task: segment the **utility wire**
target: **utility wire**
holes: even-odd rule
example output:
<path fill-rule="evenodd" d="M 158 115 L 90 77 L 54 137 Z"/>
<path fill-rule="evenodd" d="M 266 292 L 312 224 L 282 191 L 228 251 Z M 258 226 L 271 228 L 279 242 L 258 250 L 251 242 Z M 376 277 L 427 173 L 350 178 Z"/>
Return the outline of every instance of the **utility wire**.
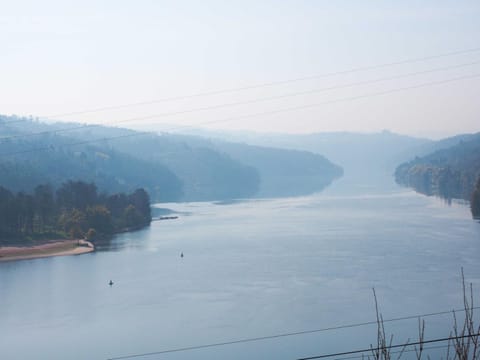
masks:
<path fill-rule="evenodd" d="M 422 57 L 409 59 L 387 63 L 362 67 L 353 68 L 346 70 L 322 74 L 277 81 L 264 83 L 242 87 L 224 89 L 195 93 L 197 94 L 183 95 L 153 100 L 133 103 L 95 108 L 58 114 L 54 114 L 40 117 L 53 119 L 65 116 L 75 115 L 113 110 L 164 102 L 206 96 L 243 91 L 253 89 L 297 82 L 321 78 L 325 78 L 340 75 L 388 67 L 405 64 L 426 61 L 434 59 L 459 55 L 478 52 L 480 51 L 480 47 L 467 49 Z M 26 121 L 21 119 L 7 122 L 3 122 L 3 124 L 11 124 Z"/>
<path fill-rule="evenodd" d="M 290 112 L 317 107 L 325 105 L 357 100 L 362 99 L 379 96 L 431 86 L 444 84 L 456 81 L 476 78 L 480 77 L 480 73 L 465 76 L 447 79 L 446 80 L 430 82 L 407 87 L 392 89 L 384 91 L 362 95 L 331 100 L 313 104 L 309 104 L 287 108 L 263 112 L 215 120 L 189 125 L 174 127 L 163 131 L 172 131 L 192 127 L 211 124 L 258 117 L 268 115 Z M 151 135 L 155 133 L 149 131 L 142 132 L 136 132 L 129 134 L 83 141 L 58 146 L 61 147 L 66 147 L 84 145 L 102 141 L 122 139 L 145 135 Z M 11 152 L 7 153 L 0 153 L 0 157 L 10 156 L 40 151 L 51 150 L 55 148 L 52 146 L 46 146 L 37 148 Z"/>
<path fill-rule="evenodd" d="M 356 354 L 375 351 L 380 351 L 384 349 L 390 349 L 403 348 L 409 346 L 413 346 L 423 344 L 428 344 L 449 341 L 454 340 L 458 340 L 468 338 L 479 337 L 480 333 L 472 334 L 460 336 L 447 337 L 428 340 L 419 341 L 411 343 L 408 342 L 406 343 L 374 348 L 373 347 L 365 349 L 349 351 L 329 354 L 323 355 L 314 356 L 296 359 L 299 360 L 311 360 L 329 358 L 338 356 Z"/>
<path fill-rule="evenodd" d="M 448 345 L 439 345 L 435 346 L 425 347 L 423 349 L 424 352 L 431 350 L 442 349 L 446 349 L 450 346 Z M 355 355 L 353 356 L 343 357 L 339 358 L 335 358 L 335 360 L 343 360 L 360 359 L 364 358 L 364 355 Z M 403 350 L 391 352 L 390 354 L 399 354 L 411 352 L 415 352 L 417 350 L 415 349 L 409 349 L 405 350 L 401 349 Z"/>
<path fill-rule="evenodd" d="M 83 110 L 65 113 L 55 114 L 43 116 L 49 118 L 59 118 L 65 116 L 75 115 L 121 109 L 125 108 L 152 104 L 171 101 L 228 93 L 273 86 L 309 80 L 347 74 L 351 73 L 371 70 L 399 65 L 411 63 L 421 62 L 434 59 L 470 53 L 478 52 L 480 51 L 480 47 L 468 49 L 415 58 L 380 64 L 368 66 L 353 68 L 346 70 L 296 78 L 252 85 L 242 87 L 221 89 L 203 92 L 187 95 L 174 96 L 155 100 L 132 103 L 120 105 L 101 107 Z"/>
<path fill-rule="evenodd" d="M 172 112 L 136 117 L 99 124 L 91 124 L 38 132 L 14 135 L 10 136 L 0 137 L 0 141 L 4 140 L 27 137 L 38 135 L 43 135 L 51 133 L 57 133 L 66 132 L 99 126 L 112 125 L 159 117 L 164 117 L 200 111 L 210 110 L 234 106 L 250 104 L 263 102 L 310 94 L 335 90 L 376 83 L 426 74 L 435 72 L 442 71 L 480 64 L 480 61 L 476 61 L 450 66 L 437 68 L 421 71 L 364 81 L 356 82 L 340 85 L 305 91 L 291 93 L 275 96 L 256 99 L 244 101 L 220 104 L 204 107 L 190 109 Z"/>
<path fill-rule="evenodd" d="M 53 119 L 65 116 L 76 115 L 120 109 L 125 108 L 152 104 L 177 100 L 207 96 L 225 93 L 239 92 L 240 91 L 291 83 L 320 78 L 324 78 L 358 72 L 371 70 L 405 64 L 426 61 L 439 58 L 478 52 L 480 51 L 480 47 L 468 49 L 427 56 L 425 57 L 413 58 L 399 61 L 363 67 L 359 67 L 341 71 L 334 72 L 291 79 L 264 83 L 242 87 L 216 90 L 187 95 L 183 95 L 148 101 L 95 108 L 71 112 L 44 116 L 40 117 Z M 3 122 L 3 124 L 10 124 L 27 121 L 24 119 L 20 119 L 7 122 Z"/>
<path fill-rule="evenodd" d="M 108 360 L 121 360 L 165 354 L 169 353 L 182 352 L 223 346 L 253 342 L 275 339 L 295 336 L 318 333 L 351 328 L 373 325 L 377 324 L 377 321 L 368 321 L 359 323 L 349 324 L 323 328 L 317 329 L 293 332 L 259 337 L 250 338 L 214 343 L 192 346 L 178 348 L 158 351 L 134 354 L 114 357 L 109 358 Z M 383 321 L 385 323 L 408 320 L 450 314 L 453 312 L 464 312 L 466 309 L 456 309 L 458 310 L 436 312 L 430 313 L 413 315 L 388 319 Z M 479 307 L 472 307 L 471 310 L 480 309 L 480 305 Z M 349 354 L 338 354 L 340 355 L 347 355 Z"/>

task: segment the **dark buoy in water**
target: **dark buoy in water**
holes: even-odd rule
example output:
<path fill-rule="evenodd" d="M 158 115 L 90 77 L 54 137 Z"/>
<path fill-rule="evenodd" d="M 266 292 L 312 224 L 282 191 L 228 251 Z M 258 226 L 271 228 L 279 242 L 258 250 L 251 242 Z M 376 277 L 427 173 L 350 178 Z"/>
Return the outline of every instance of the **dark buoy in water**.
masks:
<path fill-rule="evenodd" d="M 184 256 L 183 252 L 182 251 L 180 257 L 183 258 Z"/>
<path fill-rule="evenodd" d="M 113 281 L 111 279 L 109 282 L 110 287 L 111 286 L 113 285 Z"/>

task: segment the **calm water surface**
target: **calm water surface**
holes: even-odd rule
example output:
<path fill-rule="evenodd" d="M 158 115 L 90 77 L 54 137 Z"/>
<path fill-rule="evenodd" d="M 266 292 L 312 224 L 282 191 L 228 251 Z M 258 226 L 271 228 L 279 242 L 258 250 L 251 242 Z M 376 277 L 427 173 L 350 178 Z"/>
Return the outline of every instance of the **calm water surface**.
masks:
<path fill-rule="evenodd" d="M 390 318 L 462 308 L 460 268 L 464 267 L 468 281 L 474 284 L 475 296 L 480 299 L 480 224 L 472 220 L 466 204 L 447 205 L 439 199 L 425 197 L 392 185 L 384 190 L 359 188 L 344 193 L 341 181 L 321 194 L 298 198 L 243 201 L 228 203 L 189 203 L 160 205 L 178 213 L 179 219 L 153 222 L 149 229 L 121 235 L 95 253 L 78 256 L 0 263 L 0 359 L 104 359 L 238 339 L 314 329 L 374 320 L 375 316 L 371 287 L 375 287 L 384 318 Z M 375 326 L 365 326 L 199 350 L 143 356 L 139 359 L 289 359 L 368 347 L 375 339 Z M 452 315 L 426 317 L 426 338 L 449 335 Z M 394 343 L 416 337 L 416 320 L 386 323 L 387 332 L 395 332 Z M 111 288 L 107 284 L 111 278 L 116 283 Z"/>

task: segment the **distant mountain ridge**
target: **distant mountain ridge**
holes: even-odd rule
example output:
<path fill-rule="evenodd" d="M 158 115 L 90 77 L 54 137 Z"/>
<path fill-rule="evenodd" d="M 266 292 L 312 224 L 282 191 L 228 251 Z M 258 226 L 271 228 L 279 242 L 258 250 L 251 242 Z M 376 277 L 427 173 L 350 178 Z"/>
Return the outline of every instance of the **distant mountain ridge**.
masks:
<path fill-rule="evenodd" d="M 425 146 L 425 147 L 434 142 L 428 139 L 417 138 L 385 131 L 373 133 L 339 132 L 300 134 L 259 133 L 244 131 L 214 131 L 195 129 L 184 132 L 213 139 L 244 143 L 250 145 L 289 149 L 293 150 L 306 151 L 322 155 L 343 169 L 345 178 L 347 178 L 351 185 L 357 184 L 379 186 L 383 186 L 386 181 L 390 182 L 397 165 L 412 158 L 412 150 Z"/>

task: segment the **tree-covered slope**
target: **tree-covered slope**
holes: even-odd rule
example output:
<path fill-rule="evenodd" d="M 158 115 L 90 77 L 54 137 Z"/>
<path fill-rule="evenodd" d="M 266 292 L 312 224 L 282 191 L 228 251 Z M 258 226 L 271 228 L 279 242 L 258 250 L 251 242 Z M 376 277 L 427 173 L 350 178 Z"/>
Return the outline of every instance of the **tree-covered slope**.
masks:
<path fill-rule="evenodd" d="M 342 175 L 342 169 L 320 155 L 308 152 L 248 145 L 248 144 L 212 140 L 196 136 L 164 134 L 158 137 L 148 137 L 139 143 L 137 139 L 131 138 L 122 140 L 116 145 L 145 158 L 157 157 L 171 168 L 182 178 L 192 178 L 201 174 L 205 174 L 194 186 L 199 189 L 213 181 L 221 185 L 214 191 L 220 194 L 226 184 L 236 184 L 235 188 L 243 193 L 238 193 L 238 198 L 253 197 L 274 197 L 303 195 L 320 191 L 334 180 Z M 216 174 L 212 174 L 204 169 L 202 159 L 209 159 L 208 163 L 217 168 Z M 168 152 L 174 152 L 183 160 L 179 162 L 168 156 Z M 227 159 L 231 159 L 228 166 L 217 166 Z M 184 191 L 195 193 L 195 187 L 190 190 L 186 186 Z M 170 151 L 146 151 L 148 149 L 162 149 Z M 243 166 L 233 166 L 232 160 Z M 252 181 L 252 174 L 256 174 L 255 182 Z M 254 194 L 247 191 L 255 187 Z M 251 175 L 245 176 L 249 168 Z"/>
<path fill-rule="evenodd" d="M 73 123 L 60 123 L 48 124 L 28 119 L 20 119 L 13 117 L 2 117 L 0 121 L 0 130 L 3 136 L 0 140 L 0 184 L 13 191 L 32 190 L 37 184 L 48 183 L 57 186 L 68 180 L 79 180 L 96 183 L 100 191 L 113 192 L 128 192 L 139 187 L 145 188 L 154 201 L 188 201 L 221 200 L 238 198 L 291 196 L 307 194 L 319 191 L 342 174 L 342 170 L 322 156 L 305 151 L 289 150 L 207 140 L 200 137 L 168 134 L 140 133 L 129 129 Z"/>
<path fill-rule="evenodd" d="M 146 188 L 154 201 L 168 201 L 219 200 L 253 196 L 258 190 L 259 176 L 256 170 L 208 147 L 192 146 L 185 142 L 177 139 L 151 134 L 139 133 L 131 130 L 100 126 L 85 126 L 81 124 L 65 123 L 47 124 L 40 122 L 12 117 L 0 117 L 0 144 L 0 185 L 15 191 L 29 191 L 41 183 L 49 183 L 56 186 L 68 180 L 79 180 L 96 183 L 100 191 L 113 192 L 127 192 L 139 187 Z"/>
<path fill-rule="evenodd" d="M 189 130 L 191 134 L 198 134 L 207 137 L 232 142 L 241 142 L 249 145 L 306 151 L 325 156 L 329 160 L 343 168 L 345 176 L 372 182 L 374 177 L 384 173 L 391 174 L 399 163 L 414 157 L 416 153 L 412 155 L 411 149 L 426 148 L 432 141 L 427 139 L 417 138 L 385 131 L 377 133 L 333 132 L 329 133 L 295 134 L 268 133 L 213 131 Z"/>
<path fill-rule="evenodd" d="M 251 197 L 257 194 L 260 181 L 259 173 L 256 169 L 212 148 L 208 143 L 195 138 L 164 134 L 158 135 L 154 133 L 137 136 L 135 131 L 115 128 L 97 127 L 95 131 L 97 137 L 114 138 L 109 144 L 113 149 L 128 154 L 133 157 L 149 163 L 159 163 L 168 167 L 183 183 L 183 194 L 180 200 L 187 201 L 196 201 L 219 200 Z M 75 131 L 75 136 L 82 140 L 87 140 L 92 137 L 91 133 L 94 129 Z"/>
<path fill-rule="evenodd" d="M 197 136 L 179 135 L 164 133 L 158 135 L 153 133 L 136 136 L 133 130 L 98 126 L 93 128 L 78 129 L 72 132 L 77 138 L 83 141 L 93 138 L 117 138 L 107 142 L 112 148 L 144 161 L 163 164 L 173 171 L 182 181 L 184 194 L 181 200 L 188 201 L 229 199 L 234 198 L 294 196 L 318 192 L 342 174 L 342 170 L 322 156 L 308 152 L 248 145 L 243 143 L 223 142 L 211 140 Z"/>
<path fill-rule="evenodd" d="M 8 124 L 0 124 L 0 185 L 12 191 L 22 191 L 31 192 L 37 185 L 47 183 L 57 187 L 69 180 L 81 180 L 87 182 L 94 182 L 101 192 L 111 193 L 120 192 L 130 192 L 140 187 L 144 187 L 156 201 L 161 200 L 175 200 L 180 198 L 182 194 L 182 183 L 172 171 L 160 163 L 150 163 L 136 159 L 129 155 L 118 151 L 103 143 L 88 143 L 82 144 L 74 137 L 47 132 L 32 136 L 23 136 L 39 130 L 25 131 L 25 126 L 30 124 L 34 128 L 38 125 L 34 122 L 23 122 L 21 128 L 9 123 L 13 118 L 3 118 Z M 51 127 L 39 126 L 45 132 Z"/>
<path fill-rule="evenodd" d="M 442 140 L 439 145 L 452 143 L 456 143 L 456 145 L 438 150 L 428 155 L 421 157 L 417 157 L 413 160 L 402 164 L 398 166 L 395 172 L 395 177 L 397 182 L 404 185 L 409 186 L 422 193 L 429 195 L 436 195 L 449 199 L 456 198 L 470 200 L 475 187 L 476 182 L 480 175 L 480 133 L 478 134 Z"/>
<path fill-rule="evenodd" d="M 258 169 L 259 169 L 261 182 L 257 197 L 293 196 L 304 195 L 320 191 L 343 174 L 343 170 L 338 166 L 332 163 L 324 157 L 320 155 L 305 151 L 288 150 L 217 141 L 214 146 L 220 151 L 224 152 L 235 159 Z"/>

